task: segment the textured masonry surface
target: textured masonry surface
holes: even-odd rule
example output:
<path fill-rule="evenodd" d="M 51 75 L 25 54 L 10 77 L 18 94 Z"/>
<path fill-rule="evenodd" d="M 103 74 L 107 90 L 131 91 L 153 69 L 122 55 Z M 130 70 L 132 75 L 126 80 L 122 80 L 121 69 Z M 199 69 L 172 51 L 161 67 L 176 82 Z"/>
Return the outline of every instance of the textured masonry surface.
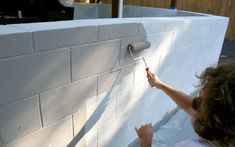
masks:
<path fill-rule="evenodd" d="M 151 42 L 151 48 L 134 55 L 139 56 L 144 56 L 152 72 L 157 73 L 162 80 L 190 94 L 196 89 L 193 85 L 197 83 L 194 73 L 200 73 L 205 67 L 217 65 L 224 37 L 228 22 L 228 18 L 213 16 L 191 17 L 118 19 L 82 20 L 26 24 L 0 26 L 0 146 L 12 147 L 43 146 L 49 146 L 64 147 L 72 141 L 77 142 L 77 146 L 102 147 L 115 147 L 126 146 L 137 137 L 133 127 L 149 122 L 154 124 L 163 119 L 164 115 L 173 110 L 176 106 L 165 94 L 149 86 L 146 79 L 145 67 L 142 60 L 134 62 L 126 50 L 128 43 L 135 41 L 142 41 L 147 40 Z"/>

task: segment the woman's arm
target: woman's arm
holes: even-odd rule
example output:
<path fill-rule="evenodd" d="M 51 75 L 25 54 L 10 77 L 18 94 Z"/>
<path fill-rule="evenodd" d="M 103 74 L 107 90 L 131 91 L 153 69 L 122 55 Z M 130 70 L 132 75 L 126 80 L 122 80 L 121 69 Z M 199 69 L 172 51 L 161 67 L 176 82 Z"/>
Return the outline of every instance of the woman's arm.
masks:
<path fill-rule="evenodd" d="M 147 77 L 150 85 L 151 85 L 157 88 L 158 89 L 162 90 L 164 92 L 180 107 L 191 116 L 194 118 L 196 117 L 197 113 L 192 107 L 193 98 L 184 93 L 161 81 L 160 80 L 158 77 L 149 71 L 147 71 Z"/>

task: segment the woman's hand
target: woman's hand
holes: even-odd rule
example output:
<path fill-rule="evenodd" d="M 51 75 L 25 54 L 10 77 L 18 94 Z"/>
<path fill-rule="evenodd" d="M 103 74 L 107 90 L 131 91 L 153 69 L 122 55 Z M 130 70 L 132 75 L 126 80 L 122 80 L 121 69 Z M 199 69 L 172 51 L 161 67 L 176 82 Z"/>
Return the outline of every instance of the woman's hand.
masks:
<path fill-rule="evenodd" d="M 147 71 L 146 70 L 147 74 L 148 81 L 150 85 L 155 87 L 159 89 L 161 89 L 161 88 L 163 84 L 163 82 L 161 82 L 159 78 L 153 73 L 149 72 L 151 71 Z"/>
<path fill-rule="evenodd" d="M 136 132 L 140 140 L 141 146 L 142 147 L 151 147 L 153 135 L 153 128 L 151 123 L 149 124 L 142 125 L 140 128 L 137 128 L 135 127 Z"/>

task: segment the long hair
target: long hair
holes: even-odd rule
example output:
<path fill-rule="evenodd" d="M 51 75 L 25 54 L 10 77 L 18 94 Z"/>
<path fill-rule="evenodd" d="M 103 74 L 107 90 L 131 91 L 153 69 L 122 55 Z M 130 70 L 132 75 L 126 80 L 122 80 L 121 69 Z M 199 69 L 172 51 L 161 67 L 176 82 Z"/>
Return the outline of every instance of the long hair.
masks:
<path fill-rule="evenodd" d="M 200 96 L 194 99 L 192 106 L 198 113 L 198 115 L 195 119 L 193 123 L 194 129 L 199 136 L 205 139 L 218 142 L 220 145 L 226 147 L 231 146 L 235 146 L 235 64 L 225 64 L 227 65 L 222 65 L 215 68 L 211 67 L 206 69 L 198 78 L 200 79 L 202 87 L 203 92 L 205 93 L 203 97 Z"/>

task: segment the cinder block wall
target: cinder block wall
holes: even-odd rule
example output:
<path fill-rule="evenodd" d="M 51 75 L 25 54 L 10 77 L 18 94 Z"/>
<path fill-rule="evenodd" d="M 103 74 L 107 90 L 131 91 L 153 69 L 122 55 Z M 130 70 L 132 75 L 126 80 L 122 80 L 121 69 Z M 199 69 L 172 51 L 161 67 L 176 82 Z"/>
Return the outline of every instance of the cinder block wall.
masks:
<path fill-rule="evenodd" d="M 128 5 L 124 5 L 123 8 L 123 18 L 148 17 L 167 17 L 186 16 L 204 16 L 207 14 L 188 12 L 190 11 L 178 11 L 170 9 L 166 9 L 153 7 L 133 6 Z M 86 19 L 105 18 L 111 18 L 112 10 L 112 6 L 111 4 L 87 3 L 88 4 L 80 3 L 75 3 L 74 6 L 74 18 L 75 20 L 80 19 Z"/>
<path fill-rule="evenodd" d="M 85 20 L 38 23 L 0 26 L 0 145 L 8 147 L 63 147 L 69 144 L 81 147 L 119 147 L 126 146 L 137 137 L 133 127 L 150 122 L 154 124 L 163 119 L 165 115 L 175 109 L 176 105 L 163 93 L 149 86 L 146 79 L 145 67 L 142 60 L 134 62 L 127 51 L 127 46 L 129 42 L 147 40 L 151 42 L 151 47 L 145 51 L 135 54 L 135 56 L 144 56 L 152 72 L 158 73 L 161 80 L 188 93 L 192 92 L 197 88 L 192 85 L 198 83 L 194 73 L 199 73 L 206 67 L 217 64 L 228 22 L 228 18 L 212 16 L 207 17 L 149 18 Z"/>

